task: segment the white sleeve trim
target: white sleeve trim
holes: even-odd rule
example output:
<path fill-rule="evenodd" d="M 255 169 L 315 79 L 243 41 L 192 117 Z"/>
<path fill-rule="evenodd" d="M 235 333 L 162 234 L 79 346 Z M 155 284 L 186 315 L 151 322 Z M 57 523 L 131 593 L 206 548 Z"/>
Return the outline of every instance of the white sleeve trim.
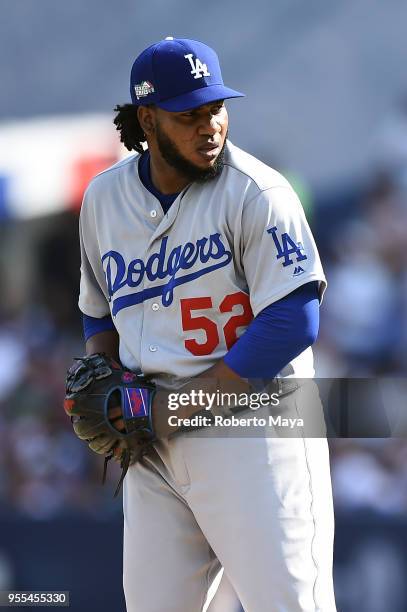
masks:
<path fill-rule="evenodd" d="M 110 308 L 109 310 L 108 305 L 106 301 L 107 310 L 96 307 L 98 306 L 93 306 L 88 304 L 84 304 L 80 298 L 78 304 L 80 311 L 84 314 L 96 318 L 102 318 L 108 315 L 111 315 Z"/>
<path fill-rule="evenodd" d="M 310 273 L 305 276 L 301 276 L 295 284 L 290 283 L 281 288 L 280 291 L 269 296 L 253 308 L 253 303 L 252 305 L 254 317 L 256 317 L 263 309 L 294 291 L 303 285 L 316 280 L 319 281 L 319 289 L 320 303 L 322 303 L 323 296 L 327 286 L 327 282 L 324 276 L 319 273 Z"/>

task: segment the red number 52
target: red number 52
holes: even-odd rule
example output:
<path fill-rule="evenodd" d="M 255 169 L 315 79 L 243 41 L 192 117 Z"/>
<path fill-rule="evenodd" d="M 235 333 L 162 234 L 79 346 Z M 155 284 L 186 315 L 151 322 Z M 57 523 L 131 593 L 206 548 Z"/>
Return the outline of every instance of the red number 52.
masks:
<path fill-rule="evenodd" d="M 213 307 L 212 297 L 194 297 L 196 298 L 180 299 L 181 307 L 182 325 L 183 331 L 198 330 L 203 330 L 206 336 L 206 340 L 200 343 L 193 339 L 189 339 L 185 340 L 185 346 L 189 352 L 196 356 L 207 355 L 211 354 L 219 344 L 220 340 L 217 324 L 209 318 L 205 316 L 192 316 L 192 310 L 205 310 Z M 237 329 L 242 326 L 247 326 L 253 318 L 253 315 L 250 304 L 249 296 L 242 292 L 238 292 L 226 296 L 219 305 L 219 312 L 224 313 L 233 312 L 234 308 L 240 306 L 241 313 L 232 315 L 223 327 L 223 332 L 227 348 L 230 349 L 237 339 Z"/>

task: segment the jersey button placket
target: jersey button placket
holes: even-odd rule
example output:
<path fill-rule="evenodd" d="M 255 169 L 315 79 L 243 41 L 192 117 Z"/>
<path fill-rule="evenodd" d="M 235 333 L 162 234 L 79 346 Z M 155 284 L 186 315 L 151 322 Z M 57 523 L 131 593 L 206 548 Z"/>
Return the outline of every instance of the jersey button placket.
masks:
<path fill-rule="evenodd" d="M 144 300 L 143 306 L 144 310 L 143 323 L 144 338 L 150 341 L 144 345 L 146 353 L 145 360 L 147 368 L 154 368 L 153 365 L 156 361 L 159 349 L 154 332 L 155 320 L 155 313 L 160 310 L 160 306 L 156 297 L 156 301 Z M 157 245 L 157 241 L 152 241 L 149 246 L 146 253 L 146 263 L 150 257 L 156 253 L 159 247 Z M 143 279 L 143 290 L 147 292 L 150 288 L 150 280 L 146 274 Z M 157 216 L 157 211 L 151 209 L 150 216 Z"/>

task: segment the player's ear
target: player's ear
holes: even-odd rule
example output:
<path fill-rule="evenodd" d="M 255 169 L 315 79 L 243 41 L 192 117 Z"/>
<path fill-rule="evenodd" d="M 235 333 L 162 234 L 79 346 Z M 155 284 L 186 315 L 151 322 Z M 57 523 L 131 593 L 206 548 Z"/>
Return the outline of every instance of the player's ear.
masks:
<path fill-rule="evenodd" d="M 151 106 L 139 106 L 137 110 L 137 114 L 140 126 L 146 136 L 150 135 L 154 132 L 155 122 L 155 117 L 154 108 Z"/>

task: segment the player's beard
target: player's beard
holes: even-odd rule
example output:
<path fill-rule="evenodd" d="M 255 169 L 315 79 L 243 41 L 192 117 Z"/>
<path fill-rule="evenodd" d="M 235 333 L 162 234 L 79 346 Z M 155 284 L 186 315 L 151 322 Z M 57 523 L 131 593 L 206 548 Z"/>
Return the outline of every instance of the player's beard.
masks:
<path fill-rule="evenodd" d="M 180 174 L 191 182 L 198 182 L 202 183 L 215 178 L 221 174 L 224 164 L 225 149 L 227 137 L 227 134 L 222 148 L 213 165 L 208 168 L 203 169 L 189 161 L 187 158 L 182 155 L 176 145 L 161 128 L 157 121 L 155 134 L 157 145 L 159 149 L 160 153 L 164 160 Z"/>

